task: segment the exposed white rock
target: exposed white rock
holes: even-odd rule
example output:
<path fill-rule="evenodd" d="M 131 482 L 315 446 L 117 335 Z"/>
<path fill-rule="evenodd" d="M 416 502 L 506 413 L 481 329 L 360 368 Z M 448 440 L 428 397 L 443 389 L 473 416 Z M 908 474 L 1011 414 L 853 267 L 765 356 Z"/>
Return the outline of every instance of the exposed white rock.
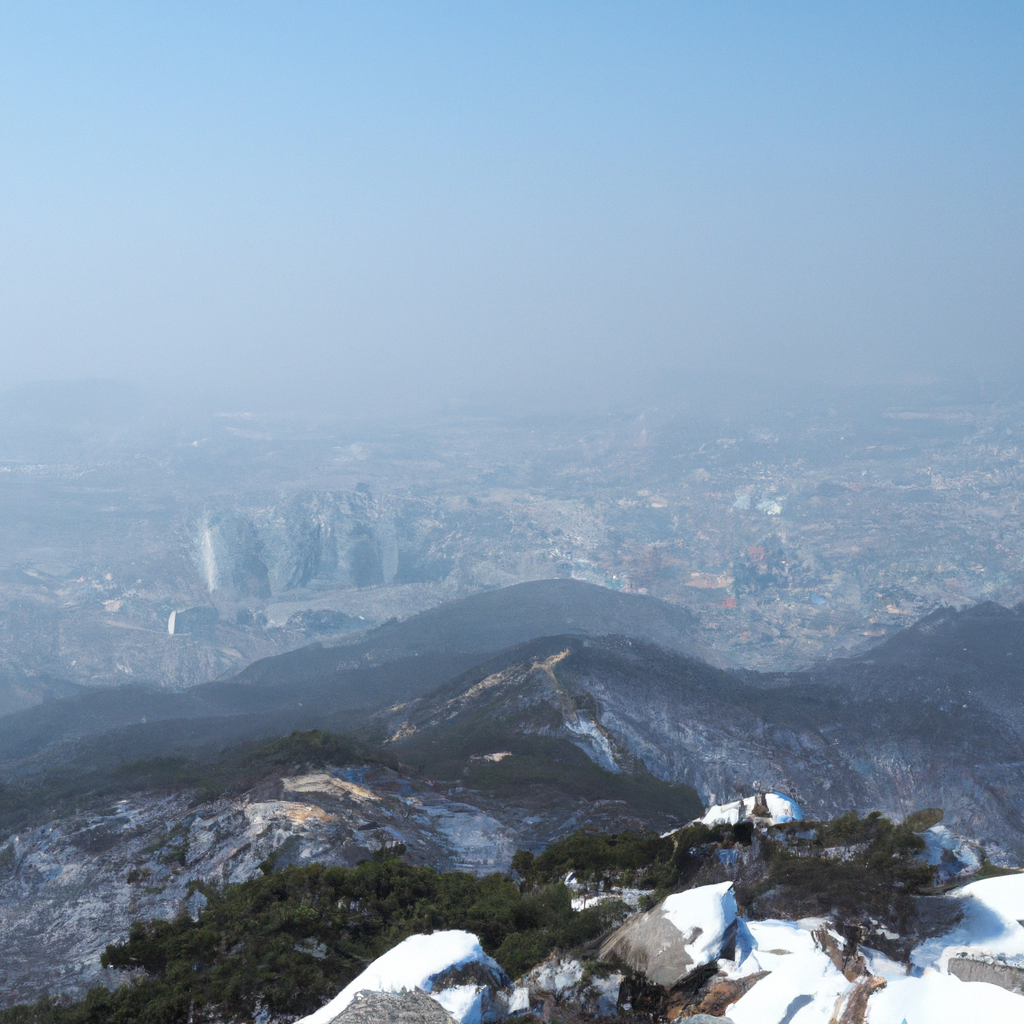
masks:
<path fill-rule="evenodd" d="M 598 890 L 582 889 L 570 899 L 573 911 L 581 911 L 596 906 L 601 903 L 612 901 L 618 901 L 624 904 L 633 911 L 638 911 L 641 899 L 650 895 L 650 891 L 641 889 L 614 886 L 607 890 L 602 889 Z"/>
<path fill-rule="evenodd" d="M 591 1015 L 599 1017 L 616 1015 L 619 989 L 624 976 L 618 972 L 611 972 L 601 977 L 587 971 L 578 959 L 562 959 L 558 954 L 554 954 L 519 980 L 518 985 L 529 993 L 529 1006 L 539 1008 L 543 1016 L 545 1009 L 561 1005 L 569 1005 Z"/>
<path fill-rule="evenodd" d="M 950 882 L 972 874 L 980 868 L 982 863 L 980 849 L 976 843 L 952 832 L 946 826 L 938 824 L 919 834 L 927 846 L 921 857 L 929 864 L 938 867 L 937 880 L 940 884 Z"/>

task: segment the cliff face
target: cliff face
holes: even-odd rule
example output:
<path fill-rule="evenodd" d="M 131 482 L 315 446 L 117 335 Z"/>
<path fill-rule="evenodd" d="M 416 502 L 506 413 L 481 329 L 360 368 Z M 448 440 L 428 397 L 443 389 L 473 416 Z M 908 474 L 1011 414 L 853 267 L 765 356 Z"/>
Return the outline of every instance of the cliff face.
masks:
<path fill-rule="evenodd" d="M 432 747 L 453 748 L 491 722 L 495 733 L 552 735 L 570 741 L 605 768 L 633 768 L 638 762 L 657 778 L 693 787 L 705 805 L 751 792 L 757 783 L 794 795 L 810 816 L 826 818 L 853 808 L 863 813 L 875 808 L 899 819 L 919 807 L 942 806 L 953 830 L 978 837 L 994 856 L 1024 854 L 1024 769 L 1018 753 L 1022 739 L 1013 714 L 1003 712 L 1000 701 L 1013 690 L 1012 680 L 945 667 L 941 676 L 909 671 L 905 662 L 857 662 L 784 677 L 739 676 L 634 640 L 562 637 L 541 642 L 468 674 L 448 688 L 383 717 L 383 726 L 400 757 L 424 757 Z"/>
<path fill-rule="evenodd" d="M 433 782 L 372 764 L 309 770 L 274 776 L 239 794 L 195 805 L 192 793 L 168 796 L 134 795 L 87 813 L 65 816 L 12 833 L 0 849 L 0 1005 L 33 1000 L 47 991 L 79 997 L 93 984 L 122 980 L 100 968 L 100 955 L 108 943 L 125 940 L 131 920 L 173 917 L 184 910 L 194 914 L 206 899 L 191 887 L 198 881 L 218 887 L 258 876 L 264 867 L 316 862 L 352 866 L 400 842 L 413 863 L 480 874 L 507 870 L 516 848 L 539 848 L 552 837 L 586 827 L 610 830 L 664 828 L 674 822 L 667 812 L 645 813 L 616 800 L 601 801 L 545 790 L 539 797 L 495 798 L 454 783 Z"/>

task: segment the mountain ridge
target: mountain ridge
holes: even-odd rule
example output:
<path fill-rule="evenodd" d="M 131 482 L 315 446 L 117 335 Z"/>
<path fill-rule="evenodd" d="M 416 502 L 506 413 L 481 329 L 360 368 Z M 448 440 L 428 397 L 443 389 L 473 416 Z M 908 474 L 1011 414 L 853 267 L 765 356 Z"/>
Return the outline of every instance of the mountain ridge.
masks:
<path fill-rule="evenodd" d="M 113 730 L 137 728 L 157 720 L 205 721 L 203 737 L 216 730 L 212 723 L 221 717 L 253 715 L 250 733 L 239 720 L 229 727 L 238 738 L 255 738 L 274 726 L 264 716 L 281 713 L 277 734 L 321 724 L 317 716 L 345 713 L 352 727 L 389 703 L 429 690 L 490 655 L 538 636 L 569 632 L 584 635 L 622 632 L 653 639 L 671 648 L 712 656 L 696 639 L 695 620 L 689 612 L 652 597 L 621 593 L 576 580 L 541 580 L 482 593 L 442 605 L 404 621 L 384 625 L 351 642 L 328 646 L 319 643 L 257 661 L 233 676 L 204 683 L 180 692 L 130 684 L 115 688 L 95 688 L 0 717 L 0 764 L 30 757 L 56 742 L 71 742 Z"/>

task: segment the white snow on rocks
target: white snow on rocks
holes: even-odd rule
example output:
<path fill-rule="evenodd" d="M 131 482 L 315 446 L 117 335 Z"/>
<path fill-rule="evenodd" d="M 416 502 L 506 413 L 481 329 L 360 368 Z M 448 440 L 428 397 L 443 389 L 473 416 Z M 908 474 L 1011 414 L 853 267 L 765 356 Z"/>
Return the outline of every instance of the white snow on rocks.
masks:
<path fill-rule="evenodd" d="M 757 796 L 751 796 L 733 802 L 711 806 L 703 816 L 696 820 L 710 827 L 719 824 L 736 824 L 751 816 L 758 800 Z M 804 819 L 803 811 L 792 798 L 776 793 L 766 793 L 765 800 L 772 824 L 779 824 Z"/>
<path fill-rule="evenodd" d="M 603 960 L 617 957 L 633 968 L 644 972 L 651 981 L 668 988 L 718 957 L 735 934 L 739 948 L 749 948 L 746 927 L 737 918 L 737 906 L 730 881 L 672 894 L 651 910 L 631 918 L 611 935 L 601 946 L 599 957 Z"/>
<path fill-rule="evenodd" d="M 756 948 L 741 964 L 719 963 L 731 978 L 745 977 L 763 971 L 769 971 L 740 1000 L 729 1006 L 727 1012 L 736 1024 L 763 1024 L 785 1020 L 790 1024 L 829 1024 L 838 1000 L 848 994 L 852 987 L 814 940 L 811 932 L 823 922 L 816 920 L 802 922 L 766 921 L 746 923 Z"/>
<path fill-rule="evenodd" d="M 454 930 L 411 936 L 377 959 L 332 1000 L 313 1014 L 303 1018 L 297 1024 L 328 1024 L 349 1005 L 357 993 L 366 990 L 398 993 L 419 988 L 427 993 L 463 1024 L 484 1024 L 504 1018 L 510 1012 L 520 1008 L 516 1000 L 495 998 L 499 992 L 511 995 L 509 978 L 496 962 L 484 953 L 476 936 L 464 931 Z"/>
<path fill-rule="evenodd" d="M 736 1024 L 827 1024 L 846 1006 L 859 982 L 846 979 L 812 934 L 824 925 L 823 920 L 746 922 L 739 918 L 731 882 L 674 893 L 652 910 L 632 917 L 601 946 L 600 959 L 617 956 L 656 983 L 671 987 L 699 967 L 716 960 L 725 977 L 739 979 L 764 974 L 726 1010 Z M 993 1024 L 1024 1023 L 1024 997 L 985 981 L 963 981 L 947 972 L 950 958 L 961 955 L 1001 964 L 1024 965 L 1024 873 L 976 881 L 951 894 L 963 902 L 964 917 L 948 934 L 920 945 L 912 954 L 913 970 L 871 949 L 863 950 L 868 970 L 887 982 L 867 999 L 867 1024 L 957 1024 L 975 1020 Z M 553 956 L 527 974 L 514 989 L 500 967 L 483 952 L 476 937 L 460 930 L 412 937 L 382 956 L 330 1003 L 298 1024 L 329 1024 L 362 989 L 396 992 L 422 988 L 463 1024 L 486 1024 L 535 1006 L 549 1014 L 556 1006 L 572 1006 L 598 1016 L 614 1015 L 621 973 L 589 977 L 580 961 Z"/>
<path fill-rule="evenodd" d="M 966 1021 L 983 1021 L 987 1024 L 1014 1024 L 1024 1020 L 1024 998 L 993 984 L 963 981 L 947 973 L 948 960 L 959 953 L 1017 964 L 1024 953 L 1024 874 L 983 880 L 966 886 L 954 895 L 964 901 L 964 919 L 947 935 L 925 943 L 913 953 L 914 972 L 877 952 L 864 949 L 869 971 L 886 979 L 886 987 L 871 995 L 867 1003 L 867 1024 L 962 1024 Z M 740 965 L 721 960 L 720 965 L 731 978 L 746 977 L 759 971 L 771 971 L 726 1011 L 737 1024 L 756 1024 L 785 1020 L 790 1024 L 828 1024 L 841 1000 L 848 997 L 853 988 L 813 939 L 812 932 L 823 923 L 817 919 L 798 922 L 752 921 L 747 925 L 757 947 Z"/>
<path fill-rule="evenodd" d="M 980 868 L 982 863 L 979 849 L 975 843 L 950 831 L 946 826 L 940 824 L 932 827 L 920 834 L 926 845 L 922 858 L 929 864 L 938 868 L 938 883 L 942 884 L 973 873 Z"/>
<path fill-rule="evenodd" d="M 1017 1024 L 1024 1019 L 1024 999 L 990 983 L 964 983 L 954 976 L 930 969 L 918 977 L 903 975 L 889 978 L 885 988 L 871 996 L 868 1005 L 868 1024 L 902 1024 L 964 1024 L 971 1021 L 980 1024 Z"/>
<path fill-rule="evenodd" d="M 682 934 L 688 937 L 686 948 L 695 965 L 703 965 L 716 958 L 721 952 L 726 940 L 726 933 L 737 919 L 737 906 L 731 882 L 724 882 L 688 890 L 668 896 L 660 905 L 664 916 Z"/>
<path fill-rule="evenodd" d="M 638 910 L 641 900 L 650 894 L 649 890 L 614 886 L 608 890 L 594 890 L 584 889 L 579 894 L 572 897 L 571 902 L 573 911 L 581 911 L 596 906 L 601 903 L 611 901 L 620 901 L 633 911 Z"/>
<path fill-rule="evenodd" d="M 962 954 L 977 957 L 991 957 L 1024 965 L 1024 879 L 1023 873 L 985 879 L 966 885 L 950 894 L 962 901 L 963 917 L 960 923 L 946 935 L 925 942 L 912 952 L 912 963 L 921 971 L 933 968 L 945 973 L 950 958 Z"/>

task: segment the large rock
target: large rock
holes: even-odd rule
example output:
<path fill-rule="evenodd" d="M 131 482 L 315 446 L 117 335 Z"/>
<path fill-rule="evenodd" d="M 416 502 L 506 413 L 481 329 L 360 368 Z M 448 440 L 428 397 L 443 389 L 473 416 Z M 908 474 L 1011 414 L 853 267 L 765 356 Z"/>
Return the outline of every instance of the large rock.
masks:
<path fill-rule="evenodd" d="M 319 1010 L 301 1020 L 298 1024 L 332 1024 L 353 1002 L 359 993 L 373 991 L 398 994 L 419 989 L 426 993 L 462 1024 L 486 1024 L 503 1019 L 511 1011 L 526 1009 L 525 993 L 513 989 L 510 979 L 498 963 L 484 953 L 476 936 L 464 931 L 453 930 L 411 936 L 376 960 L 333 999 Z"/>
<path fill-rule="evenodd" d="M 600 959 L 617 959 L 646 975 L 648 981 L 668 989 L 684 980 L 695 971 L 717 959 L 727 947 L 734 945 L 742 926 L 741 942 L 747 935 L 747 930 L 737 918 L 737 906 L 730 881 L 670 895 L 656 907 L 627 921 L 608 938 L 600 949 Z"/>
<path fill-rule="evenodd" d="M 981 982 L 996 985 L 1019 995 L 1024 995 L 1024 965 L 1003 963 L 994 958 L 969 957 L 963 955 L 949 959 L 947 972 L 965 982 Z"/>
<path fill-rule="evenodd" d="M 357 993 L 351 1003 L 334 1018 L 331 1024 L 456 1024 L 456 1020 L 436 1001 L 420 990 L 398 994 L 375 991 L 364 991 Z"/>

